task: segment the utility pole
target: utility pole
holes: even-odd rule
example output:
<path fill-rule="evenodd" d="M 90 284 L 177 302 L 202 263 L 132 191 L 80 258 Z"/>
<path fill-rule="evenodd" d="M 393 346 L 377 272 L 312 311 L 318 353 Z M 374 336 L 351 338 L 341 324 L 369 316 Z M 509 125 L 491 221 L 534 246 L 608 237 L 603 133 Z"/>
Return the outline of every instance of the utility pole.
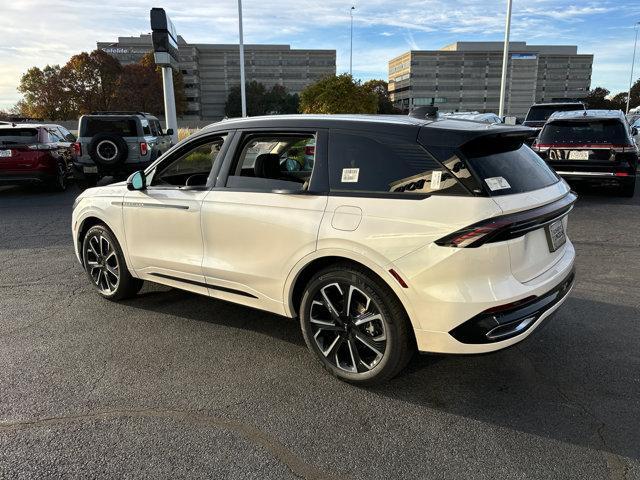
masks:
<path fill-rule="evenodd" d="M 499 105 L 499 111 L 498 115 L 502 118 L 504 116 L 504 112 L 506 92 L 506 80 L 509 55 L 509 43 L 510 29 L 512 6 L 512 0 L 508 0 L 507 13 L 506 19 L 505 34 L 503 53 L 502 75 L 501 80 L 500 100 Z"/>
<path fill-rule="evenodd" d="M 352 77 L 353 51 L 353 13 L 355 9 L 355 6 L 352 6 L 350 10 L 350 67 L 349 72 Z"/>
<path fill-rule="evenodd" d="M 636 22 L 634 27 L 635 29 L 635 37 L 632 61 L 628 95 L 627 96 L 626 109 L 625 113 L 628 114 L 630 106 L 631 88 L 632 88 L 634 68 L 636 53 L 636 49 L 638 37 L 638 25 L 640 25 L 640 22 Z"/>
<path fill-rule="evenodd" d="M 238 0 L 239 29 L 239 43 L 240 65 L 240 77 L 241 97 L 241 101 L 242 117 L 247 117 L 246 102 L 245 79 L 244 45 L 243 44 L 243 30 L 242 9 L 242 5 L 241 0 Z"/>

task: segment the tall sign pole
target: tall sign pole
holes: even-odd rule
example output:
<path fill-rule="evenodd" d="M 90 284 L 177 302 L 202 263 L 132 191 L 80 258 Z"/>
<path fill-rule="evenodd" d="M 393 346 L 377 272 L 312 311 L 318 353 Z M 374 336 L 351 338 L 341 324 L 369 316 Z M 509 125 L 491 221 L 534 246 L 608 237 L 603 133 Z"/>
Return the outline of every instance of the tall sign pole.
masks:
<path fill-rule="evenodd" d="M 355 9 L 355 6 L 352 6 L 350 10 L 350 67 L 349 72 L 352 77 L 353 45 L 353 13 Z"/>
<path fill-rule="evenodd" d="M 635 64 L 636 50 L 638 35 L 638 26 L 640 25 L 640 21 L 635 24 L 635 38 L 634 45 L 632 62 L 631 67 L 631 72 L 629 84 L 629 89 L 627 97 L 626 108 L 625 114 L 628 114 L 629 112 L 631 92 L 633 82 L 634 66 Z"/>
<path fill-rule="evenodd" d="M 498 115 L 502 118 L 505 114 L 504 110 L 506 93 L 506 80 L 509 55 L 509 43 L 510 29 L 512 5 L 512 0 L 508 0 L 507 14 L 506 18 L 505 35 L 503 54 L 502 72 L 499 107 L 499 111 Z"/>
<path fill-rule="evenodd" d="M 154 59 L 157 65 L 161 67 L 162 71 L 164 98 L 165 119 L 167 132 L 171 134 L 173 144 L 178 143 L 178 130 L 173 81 L 173 70 L 178 69 L 179 59 L 177 38 L 178 38 L 175 28 L 163 8 L 152 8 L 150 12 L 150 17 L 152 32 L 152 39 L 154 50 Z"/>
<path fill-rule="evenodd" d="M 238 0 L 239 33 L 240 74 L 241 101 L 242 117 L 247 117 L 246 101 L 245 80 L 244 44 L 243 46 L 243 30 L 242 9 L 242 5 L 241 0 Z"/>

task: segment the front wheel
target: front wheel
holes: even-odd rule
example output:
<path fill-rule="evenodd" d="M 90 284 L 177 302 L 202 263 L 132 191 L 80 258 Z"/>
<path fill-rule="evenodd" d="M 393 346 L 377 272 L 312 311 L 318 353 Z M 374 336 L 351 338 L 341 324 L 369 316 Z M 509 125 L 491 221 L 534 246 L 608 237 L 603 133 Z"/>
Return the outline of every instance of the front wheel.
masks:
<path fill-rule="evenodd" d="M 328 268 L 315 275 L 306 287 L 300 307 L 300 317 L 302 332 L 308 347 L 330 373 L 343 380 L 356 384 L 369 385 L 385 381 L 396 375 L 408 362 L 415 349 L 415 344 L 409 330 L 410 323 L 402 305 L 388 286 L 364 270 L 350 265 L 338 265 Z"/>
<path fill-rule="evenodd" d="M 61 192 L 67 190 L 68 172 L 68 168 L 64 162 L 57 162 L 56 167 L 56 173 L 54 178 L 51 182 L 50 186 L 51 190 Z"/>
<path fill-rule="evenodd" d="M 134 296 L 142 288 L 143 281 L 133 277 L 127 268 L 122 250 L 114 235 L 103 225 L 96 225 L 87 231 L 82 244 L 82 255 L 84 268 L 91 282 L 101 296 L 110 300 L 120 300 Z"/>

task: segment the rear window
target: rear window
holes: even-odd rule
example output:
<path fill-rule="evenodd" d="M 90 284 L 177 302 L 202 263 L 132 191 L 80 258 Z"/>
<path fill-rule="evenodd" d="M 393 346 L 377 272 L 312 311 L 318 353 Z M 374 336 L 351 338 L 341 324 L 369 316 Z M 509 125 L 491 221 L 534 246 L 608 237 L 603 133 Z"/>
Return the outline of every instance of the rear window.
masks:
<path fill-rule="evenodd" d="M 34 128 L 10 128 L 6 129 L 0 129 L 0 145 L 18 145 L 33 144 L 38 142 L 38 131 Z"/>
<path fill-rule="evenodd" d="M 136 121 L 133 119 L 121 118 L 123 119 L 113 118 L 90 118 L 85 118 L 83 136 L 91 137 L 101 133 L 107 133 L 120 135 L 126 137 L 138 136 L 137 132 Z"/>
<path fill-rule="evenodd" d="M 557 105 L 553 106 L 532 106 L 529 111 L 525 120 L 526 121 L 545 121 L 554 113 L 560 111 L 575 111 L 584 110 L 584 107 L 580 105 Z"/>
<path fill-rule="evenodd" d="M 330 189 L 335 192 L 365 192 L 403 196 L 409 194 L 442 194 L 463 195 L 468 194 L 453 175 L 446 170 L 440 163 L 429 155 L 415 140 L 398 138 L 397 136 L 372 134 L 365 132 L 331 131 L 329 147 Z"/>
<path fill-rule="evenodd" d="M 553 121 L 545 126 L 540 134 L 538 141 L 541 144 L 555 144 L 559 143 L 576 144 L 604 143 L 609 144 L 629 144 L 630 140 L 627 135 L 625 125 L 618 120 L 613 119 L 609 120 L 595 120 L 591 121 L 579 120 L 564 120 Z"/>
<path fill-rule="evenodd" d="M 555 174 L 542 159 L 527 146 L 523 145 L 519 149 L 480 156 L 467 156 L 467 162 L 478 177 L 482 180 L 487 191 L 493 196 L 523 193 L 547 187 L 559 181 Z"/>

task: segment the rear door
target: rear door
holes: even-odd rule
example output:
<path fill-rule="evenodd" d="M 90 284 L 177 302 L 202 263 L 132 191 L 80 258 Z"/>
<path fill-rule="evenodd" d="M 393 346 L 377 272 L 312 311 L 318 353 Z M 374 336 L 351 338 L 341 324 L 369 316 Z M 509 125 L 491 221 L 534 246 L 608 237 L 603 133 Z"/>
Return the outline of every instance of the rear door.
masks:
<path fill-rule="evenodd" d="M 227 158 L 224 169 L 214 189 L 205 197 L 202 207 L 202 224 L 204 243 L 203 271 L 211 296 L 222 298 L 284 314 L 283 293 L 285 280 L 295 264 L 316 249 L 318 231 L 327 202 L 326 185 L 326 131 L 314 129 L 238 130 L 233 156 Z"/>
<path fill-rule="evenodd" d="M 494 141 L 493 144 L 478 144 L 464 148 L 466 161 L 481 182 L 485 191 L 499 207 L 505 215 L 521 212 L 552 204 L 568 195 L 570 191 L 566 184 L 529 147 L 515 143 Z M 520 282 L 526 282 L 540 275 L 551 268 L 561 259 L 567 247 L 566 241 L 567 219 L 566 214 L 549 224 L 507 241 L 509 249 L 512 273 Z M 554 243 L 551 243 L 550 236 L 554 236 Z"/>

